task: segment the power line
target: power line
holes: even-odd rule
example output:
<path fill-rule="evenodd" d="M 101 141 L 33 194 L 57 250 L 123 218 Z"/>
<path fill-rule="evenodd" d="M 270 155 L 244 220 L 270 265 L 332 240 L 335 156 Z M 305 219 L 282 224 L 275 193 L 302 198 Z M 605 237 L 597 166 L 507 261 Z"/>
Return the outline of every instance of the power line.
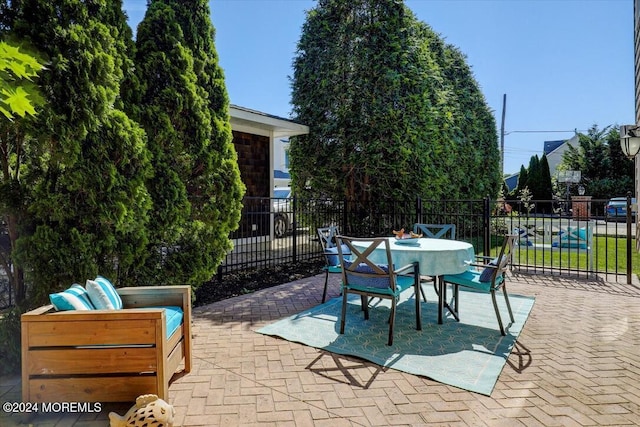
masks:
<path fill-rule="evenodd" d="M 571 133 L 584 132 L 588 132 L 585 130 L 579 130 L 576 129 L 572 130 L 517 130 L 509 131 L 505 132 L 505 136 L 506 135 L 513 133 Z"/>

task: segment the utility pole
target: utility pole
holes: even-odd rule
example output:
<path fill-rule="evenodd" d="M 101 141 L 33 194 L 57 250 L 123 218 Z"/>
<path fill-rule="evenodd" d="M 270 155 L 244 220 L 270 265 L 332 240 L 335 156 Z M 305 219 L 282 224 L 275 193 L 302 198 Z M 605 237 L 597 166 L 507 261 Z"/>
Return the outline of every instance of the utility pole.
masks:
<path fill-rule="evenodd" d="M 503 93 L 503 103 L 502 114 L 501 125 L 500 146 L 501 160 L 500 167 L 502 174 L 503 176 L 504 174 L 504 140 L 505 132 L 504 125 L 505 127 L 506 104 L 506 99 L 507 95 Z"/>

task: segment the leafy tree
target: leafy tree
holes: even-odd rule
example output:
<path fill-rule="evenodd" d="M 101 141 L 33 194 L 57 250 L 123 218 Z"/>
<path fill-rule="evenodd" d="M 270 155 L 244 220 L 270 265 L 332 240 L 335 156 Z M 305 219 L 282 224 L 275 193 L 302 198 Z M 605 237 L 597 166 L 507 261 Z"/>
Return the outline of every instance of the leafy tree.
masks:
<path fill-rule="evenodd" d="M 5 232 L 8 239 L 8 244 L 0 246 L 0 266 L 7 276 L 16 296 L 19 301 L 24 300 L 25 292 L 23 270 L 14 265 L 11 252 L 18 237 L 18 216 L 16 211 L 12 209 L 15 199 L 19 197 L 19 182 L 21 169 L 21 163 L 25 149 L 22 137 L 22 119 L 27 115 L 36 115 L 35 106 L 43 102 L 34 80 L 42 69 L 42 65 L 35 57 L 21 51 L 19 47 L 0 40 L 0 110 L 7 120 L 0 120 L 0 218 L 1 232 Z"/>
<path fill-rule="evenodd" d="M 0 112 L 8 119 L 12 119 L 17 115 L 23 118 L 26 114 L 35 115 L 35 106 L 41 99 L 38 88 L 33 80 L 44 67 L 35 57 L 21 51 L 20 48 L 4 41 L 0 41 Z"/>
<path fill-rule="evenodd" d="M 2 192 L 10 197 L 3 198 L 2 215 L 10 230 L 11 246 L 10 260 L 14 265 L 14 287 L 19 303 L 27 296 L 27 284 L 31 285 L 29 304 L 38 304 L 51 292 L 99 273 L 118 279 L 118 272 L 124 278 L 144 254 L 145 230 L 149 201 L 144 184 L 149 168 L 149 158 L 144 139 L 144 132 L 114 105 L 119 93 L 127 49 L 117 30 L 124 25 L 105 24 L 107 11 L 122 5 L 119 0 L 107 2 L 83 2 L 60 0 L 27 0 L 19 2 L 3 2 L 0 26 L 5 36 L 23 40 L 47 58 L 47 71 L 37 80 L 46 103 L 35 118 L 20 123 L 2 124 L 2 139 L 10 147 L 7 164 L 11 172 L 9 180 L 3 177 Z"/>
<path fill-rule="evenodd" d="M 615 127 L 610 126 L 600 129 L 594 124 L 586 134 L 579 133 L 578 146 L 570 146 L 563 156 L 560 168 L 570 170 L 580 170 L 582 174 L 582 180 L 586 193 L 597 199 L 603 199 L 615 196 L 625 195 L 629 191 L 634 192 L 634 162 L 624 157 L 621 151 L 619 133 Z"/>
<path fill-rule="evenodd" d="M 155 0 L 150 2 L 146 15 L 138 27 L 136 45 L 136 64 L 137 78 L 141 85 L 140 104 L 130 109 L 147 131 L 149 148 L 153 154 L 154 176 L 147 184 L 154 204 L 151 213 L 151 233 L 148 252 L 157 255 L 149 258 L 145 269 L 139 270 L 141 280 L 170 284 L 187 283 L 196 286 L 212 277 L 221 261 L 231 247 L 229 233 L 238 226 L 244 188 L 240 178 L 236 154 L 233 146 L 228 109 L 229 102 L 213 41 L 214 31 L 209 18 L 209 9 L 206 0 L 177 1 L 169 0 Z"/>
<path fill-rule="evenodd" d="M 292 179 L 300 194 L 307 188 L 312 193 L 357 200 L 363 203 L 373 200 L 380 204 L 385 197 L 399 199 L 413 198 L 417 194 L 428 198 L 496 192 L 500 181 L 495 124 L 460 53 L 444 43 L 426 24 L 419 22 L 403 2 L 391 0 L 360 0 L 354 1 L 320 0 L 316 8 L 308 12 L 294 60 L 292 101 L 295 119 L 310 126 L 311 134 L 292 138 L 290 151 Z M 478 139 L 473 139 L 477 126 L 481 126 Z M 476 151 L 470 149 L 476 143 Z"/>

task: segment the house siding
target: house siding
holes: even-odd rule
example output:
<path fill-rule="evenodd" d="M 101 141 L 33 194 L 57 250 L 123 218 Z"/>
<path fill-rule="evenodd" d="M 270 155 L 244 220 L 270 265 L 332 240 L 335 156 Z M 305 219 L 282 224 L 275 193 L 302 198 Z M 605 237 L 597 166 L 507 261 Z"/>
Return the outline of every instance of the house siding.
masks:
<path fill-rule="evenodd" d="M 233 131 L 233 141 L 238 157 L 238 163 L 242 180 L 246 187 L 246 191 L 243 205 L 243 214 L 238 229 L 230 235 L 234 239 L 238 239 L 269 234 L 270 220 L 270 204 L 256 203 L 256 200 L 246 199 L 253 197 L 263 197 L 270 195 L 270 176 L 271 172 L 269 155 L 270 151 L 269 147 L 270 141 L 269 137 L 237 131 Z"/>
<path fill-rule="evenodd" d="M 251 197 L 264 197 L 270 195 L 270 190 L 269 186 L 271 169 L 270 170 L 269 147 L 269 137 L 242 132 L 233 131 L 233 141 L 238 157 L 238 163 L 242 180 L 246 187 L 246 196 Z"/>

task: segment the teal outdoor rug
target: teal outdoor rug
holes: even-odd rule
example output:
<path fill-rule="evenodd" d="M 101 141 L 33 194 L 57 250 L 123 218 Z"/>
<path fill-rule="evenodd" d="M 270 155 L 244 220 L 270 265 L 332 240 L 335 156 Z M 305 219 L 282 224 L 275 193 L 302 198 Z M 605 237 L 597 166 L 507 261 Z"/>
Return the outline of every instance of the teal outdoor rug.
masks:
<path fill-rule="evenodd" d="M 338 354 L 354 356 L 373 362 L 379 365 L 430 378 L 439 382 L 485 395 L 490 395 L 534 304 L 534 298 L 510 294 L 510 300 L 516 322 L 508 327 L 506 337 L 500 334 L 490 295 L 465 291 L 460 291 L 460 322 L 456 322 L 450 315 L 445 317 L 444 324 L 437 325 L 437 300 L 432 284 L 424 284 L 428 302 L 422 302 L 422 332 L 415 329 L 415 303 L 410 292 L 405 292 L 406 297 L 398 306 L 394 331 L 394 344 L 387 347 L 390 301 L 375 299 L 370 312 L 370 319 L 365 322 L 359 296 L 350 297 L 347 313 L 345 334 L 339 335 L 339 326 L 342 297 L 335 298 L 325 303 L 261 328 L 258 333 L 275 336 Z M 505 328 L 509 323 L 509 317 L 501 292 L 498 299 Z"/>

